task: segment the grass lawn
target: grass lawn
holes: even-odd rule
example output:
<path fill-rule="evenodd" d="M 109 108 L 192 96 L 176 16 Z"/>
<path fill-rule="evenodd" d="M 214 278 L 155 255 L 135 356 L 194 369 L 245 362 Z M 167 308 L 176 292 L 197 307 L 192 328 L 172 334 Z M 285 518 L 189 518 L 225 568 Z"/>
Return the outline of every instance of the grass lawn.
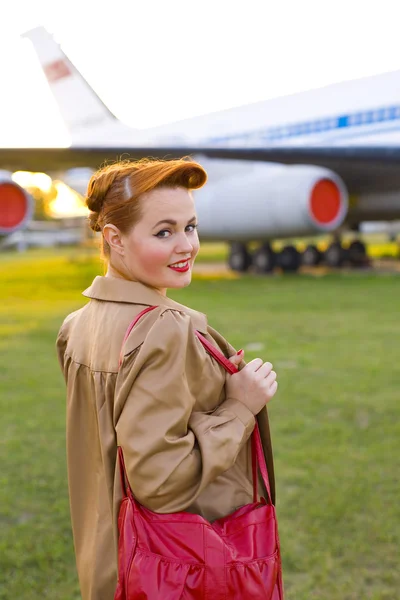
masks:
<path fill-rule="evenodd" d="M 211 325 L 221 331 L 238 348 L 244 347 L 247 361 L 259 355 L 272 361 L 279 377 L 280 389 L 270 407 L 277 476 L 277 501 L 287 600 L 394 600 L 399 597 L 400 502 L 399 335 L 400 277 L 395 275 L 337 274 L 316 278 L 309 276 L 240 277 L 236 279 L 195 279 L 189 288 L 169 293 L 172 298 L 207 313 Z M 1 420 L 0 453 L 0 600 L 79 600 L 69 518 L 64 445 L 65 389 L 54 351 L 55 336 L 64 316 L 87 301 L 80 294 L 103 268 L 91 251 L 66 250 L 34 251 L 19 255 L 0 255 L 0 398 Z"/>

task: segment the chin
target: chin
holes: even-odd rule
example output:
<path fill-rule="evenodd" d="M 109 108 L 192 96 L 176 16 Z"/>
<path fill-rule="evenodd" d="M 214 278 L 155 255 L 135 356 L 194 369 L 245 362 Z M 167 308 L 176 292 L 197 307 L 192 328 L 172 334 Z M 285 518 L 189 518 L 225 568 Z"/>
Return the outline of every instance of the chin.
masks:
<path fill-rule="evenodd" d="M 181 288 L 186 287 L 191 284 L 191 275 L 187 276 L 189 277 L 181 277 L 180 280 L 178 278 L 174 278 L 170 283 L 165 286 L 168 288 L 173 289 L 173 288 L 177 289 Z"/>

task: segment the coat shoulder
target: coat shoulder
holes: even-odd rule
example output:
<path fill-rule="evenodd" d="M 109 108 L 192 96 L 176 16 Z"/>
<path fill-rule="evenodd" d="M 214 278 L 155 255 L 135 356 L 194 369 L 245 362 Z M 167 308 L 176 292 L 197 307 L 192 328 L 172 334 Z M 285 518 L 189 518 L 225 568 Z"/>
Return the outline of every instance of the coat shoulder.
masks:
<path fill-rule="evenodd" d="M 175 345 L 192 333 L 195 329 L 190 313 L 180 309 L 163 306 L 160 306 L 155 309 L 143 315 L 132 329 L 124 345 L 123 352 L 125 356 L 131 353 L 144 343 L 151 340 L 160 347 L 166 343 Z"/>

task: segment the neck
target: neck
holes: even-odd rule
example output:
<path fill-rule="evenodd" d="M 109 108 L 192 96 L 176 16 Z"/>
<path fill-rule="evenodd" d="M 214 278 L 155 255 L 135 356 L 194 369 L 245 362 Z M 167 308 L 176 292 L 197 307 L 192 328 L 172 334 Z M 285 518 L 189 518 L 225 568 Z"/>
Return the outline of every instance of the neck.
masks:
<path fill-rule="evenodd" d="M 105 277 L 111 277 L 123 279 L 129 281 L 136 281 L 131 278 L 125 273 L 110 262 L 108 265 Z"/>
<path fill-rule="evenodd" d="M 141 283 L 146 286 L 154 290 L 164 296 L 166 296 L 167 288 L 156 288 L 145 283 L 131 278 L 129 276 L 110 262 L 108 265 L 105 277 L 116 278 L 123 279 L 127 281 L 131 281 Z"/>

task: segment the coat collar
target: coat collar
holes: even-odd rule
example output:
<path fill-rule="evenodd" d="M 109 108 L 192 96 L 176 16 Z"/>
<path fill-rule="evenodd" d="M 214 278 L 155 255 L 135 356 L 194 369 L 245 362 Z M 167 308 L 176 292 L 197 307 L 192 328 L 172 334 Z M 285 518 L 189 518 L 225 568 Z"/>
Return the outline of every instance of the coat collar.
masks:
<path fill-rule="evenodd" d="M 204 314 L 184 306 L 161 294 L 154 289 L 142 283 L 120 279 L 112 277 L 97 276 L 90 287 L 83 292 L 83 296 L 93 299 L 106 301 L 153 306 L 163 306 L 183 312 L 190 316 L 195 329 L 203 333 L 207 333 L 207 318 Z"/>

